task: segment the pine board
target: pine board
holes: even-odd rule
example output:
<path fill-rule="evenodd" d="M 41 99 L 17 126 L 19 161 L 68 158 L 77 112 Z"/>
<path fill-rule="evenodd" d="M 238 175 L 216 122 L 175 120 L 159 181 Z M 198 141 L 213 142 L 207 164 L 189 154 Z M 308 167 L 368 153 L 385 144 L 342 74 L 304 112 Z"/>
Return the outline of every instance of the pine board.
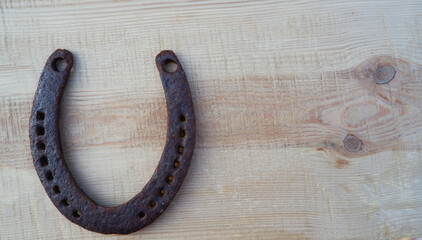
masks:
<path fill-rule="evenodd" d="M 320 1 L 312 0 L 290 1 L 249 1 L 245 0 L 217 1 L 24 1 L 5 0 L 0 3 L 0 239 L 303 239 L 394 239 L 422 237 L 422 159 L 421 152 L 422 126 L 422 1 Z M 32 101 L 39 77 L 48 56 L 58 47 L 73 51 L 75 63 L 62 103 L 61 138 L 66 160 L 79 185 L 94 200 L 103 206 L 115 206 L 123 203 L 139 192 L 152 175 L 164 147 L 167 121 L 164 95 L 154 58 L 161 50 L 172 49 L 178 56 L 189 79 L 197 121 L 197 142 L 190 171 L 178 195 L 163 215 L 147 228 L 127 236 L 107 236 L 87 231 L 65 219 L 53 206 L 40 183 L 32 164 L 28 135 L 28 124 Z M 381 65 L 393 66 L 397 72 L 390 84 L 378 85 L 373 82 L 373 73 Z M 347 151 L 343 139 L 351 134 L 361 141 L 362 147 L 358 152 Z"/>

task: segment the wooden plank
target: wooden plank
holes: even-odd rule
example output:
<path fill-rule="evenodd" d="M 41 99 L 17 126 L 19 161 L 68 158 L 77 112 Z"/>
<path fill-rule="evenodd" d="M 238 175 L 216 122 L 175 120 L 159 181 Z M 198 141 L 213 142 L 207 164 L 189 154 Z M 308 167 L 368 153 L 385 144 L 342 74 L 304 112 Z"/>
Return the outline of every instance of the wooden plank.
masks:
<path fill-rule="evenodd" d="M 191 169 L 179 193 L 166 212 L 150 226 L 124 238 L 129 239 L 307 239 L 389 239 L 422 237 L 422 179 L 421 174 L 422 104 L 422 1 L 268 1 L 89 1 L 7 1 L 0 2 L 0 233 L 0 239 L 100 239 L 106 236 L 87 231 L 68 221 L 55 209 L 42 188 L 32 164 L 28 138 L 28 119 L 38 79 L 47 58 L 56 48 L 66 48 L 74 53 L 75 65 L 62 103 L 61 132 L 66 160 L 78 183 L 91 198 L 105 206 L 114 206 L 125 202 L 142 189 L 152 174 L 163 150 L 166 131 L 165 100 L 154 58 L 161 50 L 172 49 L 180 58 L 190 83 L 197 119 L 197 143 Z M 397 74 L 389 84 L 374 84 L 373 74 L 380 65 L 392 66 Z M 347 150 L 343 139 L 351 133 L 363 147 L 357 152 Z"/>

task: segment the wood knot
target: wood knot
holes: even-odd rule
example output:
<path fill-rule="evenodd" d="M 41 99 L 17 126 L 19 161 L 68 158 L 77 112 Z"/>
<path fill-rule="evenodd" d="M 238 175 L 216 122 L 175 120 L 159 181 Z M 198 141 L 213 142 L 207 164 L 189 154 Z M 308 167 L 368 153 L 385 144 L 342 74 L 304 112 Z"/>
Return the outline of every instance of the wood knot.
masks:
<path fill-rule="evenodd" d="M 360 139 L 355 136 L 351 134 L 349 134 L 344 138 L 343 142 L 344 148 L 349 152 L 356 153 L 354 152 L 359 152 L 362 148 L 362 142 Z"/>
<path fill-rule="evenodd" d="M 394 78 L 396 73 L 395 69 L 391 66 L 387 65 L 380 65 L 376 70 L 373 75 L 374 81 L 375 83 L 380 84 L 384 84 L 388 83 Z"/>

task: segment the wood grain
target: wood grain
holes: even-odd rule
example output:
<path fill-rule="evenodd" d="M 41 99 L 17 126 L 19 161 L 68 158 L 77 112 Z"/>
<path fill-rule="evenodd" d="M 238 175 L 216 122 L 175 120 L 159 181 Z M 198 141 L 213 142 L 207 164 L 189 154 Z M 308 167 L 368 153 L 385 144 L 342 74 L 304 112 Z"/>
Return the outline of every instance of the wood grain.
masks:
<path fill-rule="evenodd" d="M 66 160 L 78 183 L 93 200 L 105 206 L 113 206 L 123 203 L 139 192 L 152 175 L 164 147 L 167 121 L 164 95 L 154 59 L 161 50 L 172 49 L 178 56 L 186 72 L 193 97 L 197 122 L 197 143 L 189 175 L 176 198 L 162 216 L 150 226 L 134 234 L 119 238 L 134 239 L 389 239 L 422 237 L 422 159 L 421 155 L 422 123 L 422 1 L 318 1 L 312 0 L 290 1 L 201 1 L 24 1 L 0 0 L 0 239 L 110 239 L 117 238 L 89 232 L 68 221 L 55 209 L 43 189 L 33 167 L 29 149 L 28 124 L 32 101 L 39 77 L 48 56 L 57 48 L 66 48 L 74 53 L 75 65 L 62 102 L 61 133 Z M 390 83 L 382 85 L 374 84 L 373 74 L 380 65 L 393 66 L 397 73 Z M 363 145 L 358 152 L 350 152 L 345 148 L 343 139 L 352 134 Z"/>

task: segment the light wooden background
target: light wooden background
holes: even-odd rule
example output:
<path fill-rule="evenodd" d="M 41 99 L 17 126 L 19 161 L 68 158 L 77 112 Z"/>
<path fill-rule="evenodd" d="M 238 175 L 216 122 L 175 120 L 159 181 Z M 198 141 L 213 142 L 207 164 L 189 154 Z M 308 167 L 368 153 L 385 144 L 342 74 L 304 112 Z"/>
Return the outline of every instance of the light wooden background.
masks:
<path fill-rule="evenodd" d="M 422 50 L 422 1 L 351 1 L 347 0 L 255 1 L 239 0 L 221 1 L 52 1 L 0 0 L 0 239 L 330 239 L 387 239 L 416 238 L 422 236 Z M 164 147 L 167 121 L 164 95 L 154 58 L 162 50 L 171 49 L 178 55 L 187 74 L 194 102 L 197 121 L 197 143 L 190 171 L 178 195 L 164 214 L 147 228 L 128 236 L 107 236 L 87 231 L 65 219 L 53 206 L 40 183 L 32 164 L 28 136 L 28 119 L 39 76 L 49 55 L 59 47 L 74 52 L 75 64 L 62 104 L 61 131 L 66 160 L 79 184 L 92 199 L 107 207 L 123 203 L 139 192 L 152 175 Z M 374 85 L 372 74 L 379 65 L 392 65 L 397 71 L 395 78 L 387 85 Z M 351 133 L 362 141 L 362 150 L 355 152 L 346 151 L 342 140 Z"/>

